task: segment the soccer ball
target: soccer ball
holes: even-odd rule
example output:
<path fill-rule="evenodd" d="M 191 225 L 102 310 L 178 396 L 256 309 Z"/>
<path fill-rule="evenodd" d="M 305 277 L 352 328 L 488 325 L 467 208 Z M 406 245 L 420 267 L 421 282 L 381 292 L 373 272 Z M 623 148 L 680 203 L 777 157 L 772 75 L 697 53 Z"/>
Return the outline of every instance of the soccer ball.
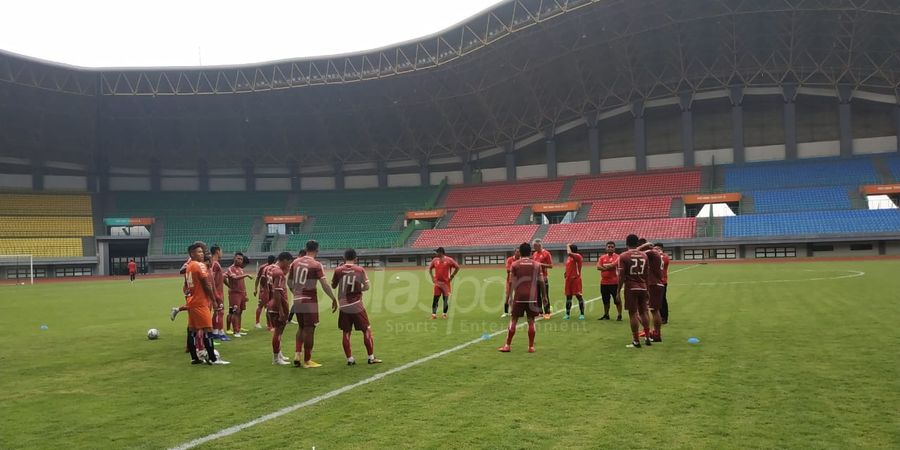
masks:
<path fill-rule="evenodd" d="M 147 334 L 147 338 L 150 340 L 156 340 L 159 336 L 159 332 L 156 328 L 152 328 L 148 330 Z"/>

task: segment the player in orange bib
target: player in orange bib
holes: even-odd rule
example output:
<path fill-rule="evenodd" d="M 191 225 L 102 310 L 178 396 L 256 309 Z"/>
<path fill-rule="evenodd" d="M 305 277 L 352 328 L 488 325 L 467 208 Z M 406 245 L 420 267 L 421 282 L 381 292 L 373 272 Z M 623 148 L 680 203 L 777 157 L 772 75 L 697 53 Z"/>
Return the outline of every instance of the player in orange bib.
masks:
<path fill-rule="evenodd" d="M 191 245 L 188 249 L 191 260 L 187 264 L 184 276 L 185 290 L 187 294 L 185 309 L 188 313 L 188 329 L 187 346 L 192 359 L 192 364 L 199 364 L 203 362 L 210 364 L 225 365 L 229 363 L 216 357 L 211 331 L 212 327 L 212 311 L 210 307 L 214 294 L 208 270 L 204 261 L 208 259 L 207 246 L 202 242 L 198 241 Z M 195 343 L 196 333 L 203 332 L 203 342 L 205 349 L 206 358 L 202 358 L 198 353 Z"/>

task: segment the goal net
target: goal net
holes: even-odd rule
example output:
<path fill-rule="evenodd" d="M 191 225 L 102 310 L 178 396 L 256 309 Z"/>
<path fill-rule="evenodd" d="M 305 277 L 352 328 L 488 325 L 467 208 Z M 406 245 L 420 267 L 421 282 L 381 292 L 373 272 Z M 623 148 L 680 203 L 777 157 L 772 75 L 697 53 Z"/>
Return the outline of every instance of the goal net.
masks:
<path fill-rule="evenodd" d="M 30 284 L 34 284 L 34 272 L 33 255 L 0 255 L 0 283 Z"/>

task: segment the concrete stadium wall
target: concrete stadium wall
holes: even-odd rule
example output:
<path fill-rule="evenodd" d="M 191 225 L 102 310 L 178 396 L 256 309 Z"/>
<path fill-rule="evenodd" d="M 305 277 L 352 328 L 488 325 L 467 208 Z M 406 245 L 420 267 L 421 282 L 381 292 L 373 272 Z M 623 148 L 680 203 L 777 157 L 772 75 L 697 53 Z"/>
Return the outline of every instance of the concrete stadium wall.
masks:
<path fill-rule="evenodd" d="M 0 188 L 17 189 L 32 189 L 32 175 L 26 174 L 0 174 Z"/>
<path fill-rule="evenodd" d="M 344 181 L 346 189 L 357 189 L 378 188 L 378 175 L 355 175 L 353 176 L 346 176 Z"/>
<path fill-rule="evenodd" d="M 235 176 L 227 178 L 219 177 L 213 177 L 209 178 L 209 191 L 242 191 L 246 190 L 246 180 L 242 177 Z"/>
<path fill-rule="evenodd" d="M 48 190 L 59 190 L 82 191 L 88 191 L 87 176 L 52 175 L 48 175 L 44 177 L 44 188 Z"/>
<path fill-rule="evenodd" d="M 162 191 L 197 191 L 199 188 L 199 179 L 195 176 L 190 177 L 162 177 L 160 181 L 160 186 Z"/>
<path fill-rule="evenodd" d="M 409 173 L 407 174 L 388 174 L 387 181 L 388 187 L 413 187 L 420 186 L 421 182 L 421 177 L 419 173 Z"/>
<path fill-rule="evenodd" d="M 301 177 L 301 190 L 334 190 L 336 186 L 334 177 Z"/>
<path fill-rule="evenodd" d="M 257 191 L 287 191 L 291 190 L 291 178 L 256 178 L 255 183 L 255 187 Z"/>
<path fill-rule="evenodd" d="M 151 188 L 151 182 L 149 177 L 133 176 L 111 176 L 109 181 L 110 185 L 110 190 L 115 191 L 149 191 Z"/>

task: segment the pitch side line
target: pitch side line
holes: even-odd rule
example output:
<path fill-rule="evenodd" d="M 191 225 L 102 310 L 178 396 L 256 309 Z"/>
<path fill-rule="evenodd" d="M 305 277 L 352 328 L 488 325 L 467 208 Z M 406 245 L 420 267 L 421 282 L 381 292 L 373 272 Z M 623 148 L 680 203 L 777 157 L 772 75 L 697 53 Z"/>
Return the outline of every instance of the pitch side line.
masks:
<path fill-rule="evenodd" d="M 172 448 L 170 450 L 187 450 L 212 441 L 235 434 L 243 430 L 280 417 L 303 408 L 314 405 L 352 390 L 379 380 L 391 375 L 458 351 L 484 341 L 484 336 L 456 346 L 413 361 L 378 374 L 349 385 L 344 386 L 321 395 L 262 416 L 247 422 L 223 429 L 217 432 L 188 442 Z M 491 333 L 488 337 L 494 337 L 506 333 L 505 329 Z M 670 272 L 672 274 L 693 268 L 698 266 L 690 266 L 685 268 Z M 585 300 L 585 305 L 601 299 L 601 297 Z M 516 328 L 523 328 L 528 321 L 519 324 Z M 558 315 L 564 311 L 560 310 L 550 315 Z"/>
<path fill-rule="evenodd" d="M 846 275 L 831 277 L 818 277 L 802 279 L 789 279 L 767 280 L 747 280 L 735 281 L 713 282 L 708 282 L 692 283 L 689 285 L 698 286 L 714 286 L 729 285 L 752 284 L 775 283 L 803 282 L 836 280 L 862 277 L 866 275 L 864 271 L 850 270 L 818 271 L 812 270 L 808 270 L 812 272 L 844 272 Z"/>

